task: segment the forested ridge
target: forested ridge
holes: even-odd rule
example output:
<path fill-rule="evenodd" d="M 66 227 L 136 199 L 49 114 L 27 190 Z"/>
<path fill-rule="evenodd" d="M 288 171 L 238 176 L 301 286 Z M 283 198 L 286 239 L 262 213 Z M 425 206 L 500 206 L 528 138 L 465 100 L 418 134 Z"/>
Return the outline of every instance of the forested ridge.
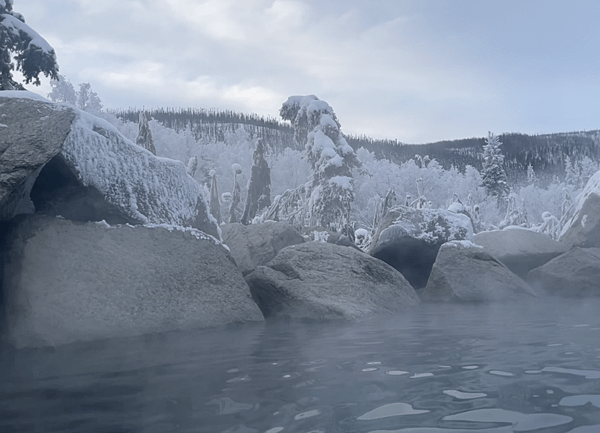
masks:
<path fill-rule="evenodd" d="M 600 130 L 534 135 L 515 133 L 500 134 L 501 148 L 505 157 L 504 166 L 510 181 L 514 184 L 523 183 L 526 178 L 527 166 L 531 165 L 539 177 L 546 182 L 557 176 L 562 179 L 565 174 L 565 163 L 567 155 L 574 163 L 586 157 L 595 160 L 600 159 Z M 262 139 L 268 147 L 277 152 L 289 148 L 299 150 L 293 139 L 293 127 L 288 123 L 275 118 L 226 110 L 189 108 L 159 108 L 145 111 L 147 116 L 178 132 L 189 129 L 197 140 L 205 142 L 223 141 L 226 133 L 235 131 L 241 127 L 254 136 Z M 345 135 L 348 142 L 355 150 L 362 147 L 372 152 L 380 159 L 385 158 L 399 164 L 407 161 L 417 155 L 437 160 L 445 169 L 454 166 L 462 171 L 469 165 L 481 170 L 484 138 L 469 138 L 422 144 L 408 144 L 395 140 L 374 139 L 363 135 Z M 123 120 L 137 122 L 141 110 L 133 108 L 125 110 L 117 110 L 112 113 Z"/>

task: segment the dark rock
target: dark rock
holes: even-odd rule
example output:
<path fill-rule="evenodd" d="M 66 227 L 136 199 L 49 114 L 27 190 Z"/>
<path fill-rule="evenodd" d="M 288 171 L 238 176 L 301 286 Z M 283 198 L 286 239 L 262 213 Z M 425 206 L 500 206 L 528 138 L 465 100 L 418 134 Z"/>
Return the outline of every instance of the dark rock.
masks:
<path fill-rule="evenodd" d="M 430 276 L 427 285 L 421 294 L 421 299 L 425 301 L 438 302 L 456 301 L 461 302 L 480 302 L 501 301 L 536 297 L 534 290 L 520 278 L 513 273 L 503 264 L 491 255 L 482 247 L 469 242 L 447 242 L 441 247 Z"/>
<path fill-rule="evenodd" d="M 544 265 L 531 271 L 528 275 L 528 280 L 535 289 L 562 296 L 570 297 L 585 296 L 600 296 L 600 248 L 582 248 L 576 247 L 566 253 L 551 260 Z"/>
<path fill-rule="evenodd" d="M 307 319 L 351 319 L 379 313 L 393 313 L 419 304 L 418 296 L 402 275 L 385 263 L 354 249 L 321 242 L 310 242 L 283 248 L 267 266 L 259 266 L 245 278 L 250 287 L 253 297 L 266 317 L 281 317 Z"/>
<path fill-rule="evenodd" d="M 529 271 L 546 263 L 553 258 L 567 251 L 568 247 L 563 243 L 555 241 L 548 236 L 544 234 L 517 227 L 510 227 L 503 230 L 490 231 L 478 233 L 474 235 L 474 243 L 483 246 L 491 255 L 499 260 L 521 278 L 525 279 Z"/>
<path fill-rule="evenodd" d="M 182 230 L 141 226 L 109 226 L 103 223 L 84 223 L 36 215 L 18 217 L 9 232 L 4 255 L 4 329 L 9 340 L 17 347 L 64 344 L 73 341 L 137 335 L 150 332 L 195 328 L 238 322 L 263 320 L 262 314 L 252 299 L 249 289 L 227 250 L 212 237 L 193 229 Z"/>
<path fill-rule="evenodd" d="M 590 247 L 600 247 L 600 170 L 590 178 L 584 189 L 575 201 L 575 210 L 573 215 L 566 223 L 562 230 L 559 240 L 564 243 L 570 248 L 577 247 L 589 248 Z"/>
<path fill-rule="evenodd" d="M 467 216 L 444 210 L 416 209 L 404 206 L 397 206 L 388 211 L 384 217 L 373 238 L 369 251 L 372 256 L 384 261 L 402 273 L 412 286 L 418 289 L 425 286 L 440 247 L 443 243 L 453 240 L 473 240 L 472 223 Z"/>
<path fill-rule="evenodd" d="M 304 239 L 298 231 L 290 225 L 282 222 L 268 221 L 260 224 L 246 225 L 238 223 L 224 224 L 221 226 L 223 241 L 230 249 L 231 253 L 243 275 L 246 275 L 254 270 L 258 265 L 264 265 L 275 257 L 280 250 L 288 246 L 304 242 Z"/>

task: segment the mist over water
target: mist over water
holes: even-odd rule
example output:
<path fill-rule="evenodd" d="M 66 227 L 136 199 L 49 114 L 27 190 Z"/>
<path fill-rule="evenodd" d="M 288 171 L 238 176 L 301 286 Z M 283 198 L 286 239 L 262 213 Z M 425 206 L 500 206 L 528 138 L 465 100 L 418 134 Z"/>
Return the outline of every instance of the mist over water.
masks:
<path fill-rule="evenodd" d="M 600 432 L 600 301 L 537 300 L 528 304 L 478 305 L 454 306 L 445 305 L 423 306 L 397 317 L 375 318 L 355 323 L 267 323 L 185 332 L 176 332 L 63 346 L 55 348 L 15 350 L 7 346 L 0 347 L 0 432 L 226 432 L 230 433 L 329 432 L 489 432 Z"/>

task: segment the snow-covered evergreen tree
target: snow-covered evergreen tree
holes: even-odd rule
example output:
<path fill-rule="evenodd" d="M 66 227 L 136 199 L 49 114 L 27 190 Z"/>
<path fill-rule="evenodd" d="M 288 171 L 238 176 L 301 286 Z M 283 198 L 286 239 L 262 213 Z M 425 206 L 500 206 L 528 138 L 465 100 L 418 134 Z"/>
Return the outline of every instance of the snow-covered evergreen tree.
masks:
<path fill-rule="evenodd" d="M 92 90 L 90 83 L 80 83 L 79 86 L 79 90 L 77 93 L 77 107 L 84 111 L 92 113 L 97 114 L 101 112 L 103 107 L 102 103 L 97 93 Z"/>
<path fill-rule="evenodd" d="M 304 144 L 307 159 L 313 172 L 308 191 L 308 214 L 312 224 L 317 225 L 337 231 L 349 223 L 350 208 L 354 198 L 354 184 L 351 169 L 360 165 L 355 153 L 346 141 L 340 130 L 340 124 L 329 104 L 313 95 L 307 96 L 291 96 L 282 106 L 280 114 L 283 119 L 291 121 L 294 129 L 294 139 L 298 145 Z"/>
<path fill-rule="evenodd" d="M 532 185 L 536 183 L 537 181 L 537 176 L 535 172 L 531 163 L 529 163 L 527 167 L 527 171 L 526 173 L 527 179 L 527 183 L 530 185 Z"/>
<path fill-rule="evenodd" d="M 483 184 L 488 195 L 496 198 L 499 204 L 509 193 L 510 191 L 508 184 L 506 172 L 503 167 L 504 157 L 500 148 L 501 143 L 498 137 L 490 131 L 486 140 L 486 144 L 483 149 L 483 169 L 482 176 Z"/>
<path fill-rule="evenodd" d="M 234 175 L 234 187 L 230 205 L 229 210 L 229 223 L 234 223 L 238 222 L 238 214 L 239 210 L 238 207 L 241 200 L 241 189 L 238 181 L 238 177 L 242 172 L 242 168 L 240 164 L 234 163 L 232 166 L 232 171 Z"/>
<path fill-rule="evenodd" d="M 216 172 L 212 169 L 210 173 L 211 178 L 210 197 L 210 201 L 209 206 L 211 215 L 215 218 L 218 224 L 221 224 L 222 220 L 221 216 L 220 209 L 221 204 L 220 204 Z"/>
<path fill-rule="evenodd" d="M 570 156 L 567 155 L 564 162 L 565 166 L 565 182 L 569 185 L 577 186 L 579 183 L 579 175 L 576 168 L 571 159 Z"/>
<path fill-rule="evenodd" d="M 64 76 L 58 73 L 58 78 L 50 80 L 51 89 L 52 89 L 48 96 L 52 101 L 57 102 L 68 103 L 73 105 L 77 105 L 77 93 L 74 88 L 73 84 Z"/>
<path fill-rule="evenodd" d="M 192 156 L 189 160 L 187 166 L 187 171 L 189 175 L 193 178 L 194 177 L 198 167 L 198 157 L 196 156 Z"/>
<path fill-rule="evenodd" d="M 152 135 L 144 112 L 140 112 L 139 117 L 139 129 L 138 134 L 136 140 L 136 144 L 148 150 L 156 156 L 156 151 Z"/>
<path fill-rule="evenodd" d="M 260 210 L 271 205 L 271 184 L 270 169 L 264 155 L 265 149 L 262 140 L 258 138 L 256 148 L 253 154 L 253 165 L 251 169 L 251 175 L 248 187 L 248 192 L 243 216 L 241 223 L 248 225 Z"/>
<path fill-rule="evenodd" d="M 12 73 L 15 69 L 21 71 L 27 84 L 33 82 L 34 85 L 40 85 L 39 76 L 41 72 L 46 76 L 58 80 L 58 66 L 54 50 L 43 37 L 25 23 L 25 19 L 20 13 L 13 11 L 13 0 L 0 0 L 0 90 L 22 90 L 23 86 L 14 80 Z"/>

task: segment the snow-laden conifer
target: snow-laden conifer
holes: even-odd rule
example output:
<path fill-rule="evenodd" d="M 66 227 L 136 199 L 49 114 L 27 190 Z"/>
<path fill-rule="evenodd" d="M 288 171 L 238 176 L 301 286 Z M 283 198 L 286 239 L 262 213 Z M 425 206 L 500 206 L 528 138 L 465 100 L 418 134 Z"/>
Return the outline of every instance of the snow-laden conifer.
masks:
<path fill-rule="evenodd" d="M 220 204 L 216 172 L 212 169 L 210 173 L 211 178 L 210 197 L 210 201 L 209 206 L 211 215 L 215 218 L 218 224 L 221 224 L 222 220 L 220 210 Z"/>
<path fill-rule="evenodd" d="M 504 157 L 500 148 L 501 143 L 498 137 L 490 131 L 486 140 L 486 144 L 483 149 L 483 165 L 482 180 L 488 196 L 496 197 L 499 204 L 509 194 L 510 190 L 508 184 L 506 172 L 503 167 Z"/>
<path fill-rule="evenodd" d="M 251 175 L 248 187 L 248 192 L 243 216 L 241 223 L 248 225 L 260 210 L 271 205 L 271 186 L 270 169 L 264 156 L 265 150 L 262 140 L 258 138 L 256 148 L 253 154 L 253 164 L 251 170 Z"/>
<path fill-rule="evenodd" d="M 48 95 L 48 98 L 55 102 L 68 103 L 73 105 L 77 105 L 77 93 L 74 88 L 73 84 L 64 76 L 58 73 L 58 78 L 50 80 L 51 91 Z"/>
<path fill-rule="evenodd" d="M 234 185 L 233 192 L 229 209 L 229 222 L 234 223 L 238 222 L 238 215 L 239 211 L 238 207 L 241 200 L 241 189 L 238 180 L 238 176 L 242 174 L 242 169 L 241 164 L 235 163 L 232 165 L 232 169 L 234 177 Z"/>
<path fill-rule="evenodd" d="M 187 171 L 189 175 L 193 178 L 194 177 L 198 167 L 198 157 L 196 156 L 192 156 L 189 160 L 187 166 Z"/>
<path fill-rule="evenodd" d="M 79 86 L 79 90 L 77 93 L 77 105 L 80 109 L 93 114 L 97 114 L 100 113 L 103 107 L 102 103 L 99 97 L 96 92 L 92 90 L 90 83 L 80 83 Z"/>
<path fill-rule="evenodd" d="M 13 0 L 0 0 L 0 90 L 22 90 L 23 86 L 13 79 L 13 71 L 17 70 L 22 73 L 26 84 L 40 85 L 39 76 L 41 72 L 46 76 L 58 80 L 58 66 L 54 49 L 49 45 L 47 41 L 34 30 L 26 24 L 23 15 L 12 10 L 13 6 Z"/>
<path fill-rule="evenodd" d="M 341 133 L 340 124 L 333 110 L 329 104 L 313 95 L 307 96 L 291 96 L 282 106 L 280 114 L 283 119 L 291 121 L 294 129 L 294 139 L 298 145 L 305 145 L 306 156 L 313 172 L 308 191 L 308 214 L 311 224 L 317 225 L 337 231 L 349 223 L 350 206 L 354 199 L 353 181 L 351 169 L 360 165 L 355 153 Z"/>
<path fill-rule="evenodd" d="M 156 151 L 152 135 L 150 130 L 149 125 L 144 112 L 140 112 L 139 117 L 139 127 L 138 134 L 136 140 L 136 144 L 148 150 L 156 156 Z"/>

